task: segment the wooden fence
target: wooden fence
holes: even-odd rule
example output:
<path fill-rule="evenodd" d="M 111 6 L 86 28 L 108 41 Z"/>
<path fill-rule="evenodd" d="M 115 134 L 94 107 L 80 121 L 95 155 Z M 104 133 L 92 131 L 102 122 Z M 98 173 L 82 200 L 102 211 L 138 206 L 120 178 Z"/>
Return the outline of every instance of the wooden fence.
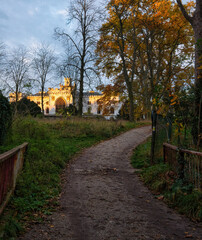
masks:
<path fill-rule="evenodd" d="M 20 170 L 22 169 L 24 160 L 24 155 L 28 145 L 28 143 L 25 143 L 15 148 L 0 155 L 0 216 L 15 188 L 16 182 L 17 177 Z"/>
<path fill-rule="evenodd" d="M 202 190 L 202 152 L 198 152 L 184 149 L 181 149 L 173 145 L 167 144 L 169 143 L 163 143 L 164 162 L 169 164 L 178 175 L 179 178 L 182 179 L 186 180 L 194 185 L 196 189 Z"/>

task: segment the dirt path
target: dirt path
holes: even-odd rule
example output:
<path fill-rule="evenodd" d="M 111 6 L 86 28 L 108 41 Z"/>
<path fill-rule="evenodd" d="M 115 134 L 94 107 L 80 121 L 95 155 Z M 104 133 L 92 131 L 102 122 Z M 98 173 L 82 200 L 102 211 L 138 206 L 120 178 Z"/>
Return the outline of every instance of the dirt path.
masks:
<path fill-rule="evenodd" d="M 115 138 L 101 143 L 86 150 L 72 162 L 66 171 L 65 176 L 66 182 L 61 196 L 59 209 L 47 220 L 45 224 L 38 224 L 34 226 L 32 230 L 25 235 L 22 239 L 34 239 L 45 240 L 49 239 L 66 240 L 120 240 L 165 239 L 169 240 L 174 239 L 187 239 L 188 235 L 192 235 L 192 239 L 200 239 L 201 229 L 187 219 L 175 213 L 162 202 L 154 198 L 150 192 L 143 185 L 138 178 L 130 164 L 129 160 L 133 148 L 146 139 L 151 133 L 150 127 L 141 127 L 143 128 L 134 129 Z"/>

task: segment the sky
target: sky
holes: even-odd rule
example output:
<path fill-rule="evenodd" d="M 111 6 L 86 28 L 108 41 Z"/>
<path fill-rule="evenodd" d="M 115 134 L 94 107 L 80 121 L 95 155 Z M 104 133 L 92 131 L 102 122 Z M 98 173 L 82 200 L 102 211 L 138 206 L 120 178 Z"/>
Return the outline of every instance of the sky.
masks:
<path fill-rule="evenodd" d="M 58 27 L 62 28 L 66 28 L 66 20 L 68 12 L 68 7 L 70 0 L 0 0 L 0 41 L 3 41 L 8 47 L 12 47 L 20 44 L 24 44 L 25 46 L 30 47 L 34 46 L 39 43 L 48 43 L 52 45 L 57 49 L 58 43 L 57 41 L 53 39 L 54 28 Z M 183 0 L 184 3 L 188 0 Z"/>
<path fill-rule="evenodd" d="M 49 44 L 55 51 L 58 56 L 62 56 L 63 50 L 62 45 L 58 41 L 53 38 L 54 30 L 57 27 L 66 29 L 67 32 L 72 31 L 73 33 L 74 28 L 73 24 L 67 27 L 66 20 L 68 16 L 68 7 L 70 3 L 70 0 L 0 0 L 0 42 L 2 42 L 9 48 L 17 47 L 20 45 L 25 45 L 29 50 L 41 43 Z M 58 81 L 62 82 L 64 80 L 62 78 Z M 183 0 L 183 4 L 184 3 L 189 0 Z M 99 5 L 99 0 L 95 0 Z M 107 80 L 103 80 L 105 84 Z M 103 1 L 105 2 L 107 0 L 100 0 Z"/>
<path fill-rule="evenodd" d="M 67 11 L 69 0 L 0 0 L 0 41 L 4 42 L 8 47 L 12 47 L 20 44 L 24 44 L 25 46 L 30 47 L 34 46 L 39 43 L 47 43 L 55 45 L 57 41 L 53 39 L 54 28 L 58 27 L 65 28 L 66 24 Z"/>

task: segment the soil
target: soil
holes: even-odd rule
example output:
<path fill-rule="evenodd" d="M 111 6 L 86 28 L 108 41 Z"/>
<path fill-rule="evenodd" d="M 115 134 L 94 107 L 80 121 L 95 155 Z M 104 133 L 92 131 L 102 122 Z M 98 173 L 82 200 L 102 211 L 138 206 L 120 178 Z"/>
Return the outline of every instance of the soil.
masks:
<path fill-rule="evenodd" d="M 130 164 L 130 158 L 133 149 L 147 138 L 151 133 L 151 127 L 149 126 L 131 130 L 110 140 L 102 142 L 92 147 L 85 150 L 69 164 L 64 174 L 65 181 L 60 199 L 60 203 L 56 212 L 45 220 L 44 224 L 35 224 L 32 229 L 19 239 L 62 240 L 132 240 L 154 239 L 169 240 L 175 239 L 180 240 L 189 238 L 192 239 L 199 239 L 202 234 L 202 230 L 200 225 L 192 222 L 185 217 L 176 213 L 160 200 L 156 199 L 140 180 L 136 172 Z"/>

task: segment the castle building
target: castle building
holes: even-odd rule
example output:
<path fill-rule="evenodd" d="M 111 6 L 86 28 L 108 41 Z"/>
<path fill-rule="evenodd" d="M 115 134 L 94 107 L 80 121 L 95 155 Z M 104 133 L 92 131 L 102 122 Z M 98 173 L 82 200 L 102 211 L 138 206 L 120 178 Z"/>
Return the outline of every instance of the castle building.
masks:
<path fill-rule="evenodd" d="M 55 115 L 59 113 L 61 109 L 62 109 L 69 106 L 69 105 L 74 103 L 74 100 L 77 107 L 78 103 L 78 94 L 75 94 L 75 100 L 73 97 L 73 93 L 75 89 L 75 86 L 71 86 L 69 78 L 64 78 L 64 85 L 60 84 L 59 88 L 49 88 L 47 92 L 44 92 L 44 96 L 43 100 L 44 104 L 44 114 L 47 115 Z M 90 92 L 84 92 L 83 99 L 83 114 L 102 115 L 103 112 L 98 103 L 98 101 L 103 95 L 97 92 L 93 91 L 88 91 Z M 114 99 L 116 103 L 111 106 L 109 114 L 105 115 L 106 119 L 112 118 L 110 117 L 115 118 L 118 114 L 121 105 L 119 101 L 119 97 L 114 95 L 113 99 Z M 28 100 L 35 102 L 42 110 L 41 96 L 41 92 L 35 94 L 34 95 L 26 96 Z M 15 102 L 15 93 L 10 93 L 9 98 L 10 98 L 10 102 Z M 19 100 L 24 97 L 22 93 L 21 92 L 18 96 Z"/>

